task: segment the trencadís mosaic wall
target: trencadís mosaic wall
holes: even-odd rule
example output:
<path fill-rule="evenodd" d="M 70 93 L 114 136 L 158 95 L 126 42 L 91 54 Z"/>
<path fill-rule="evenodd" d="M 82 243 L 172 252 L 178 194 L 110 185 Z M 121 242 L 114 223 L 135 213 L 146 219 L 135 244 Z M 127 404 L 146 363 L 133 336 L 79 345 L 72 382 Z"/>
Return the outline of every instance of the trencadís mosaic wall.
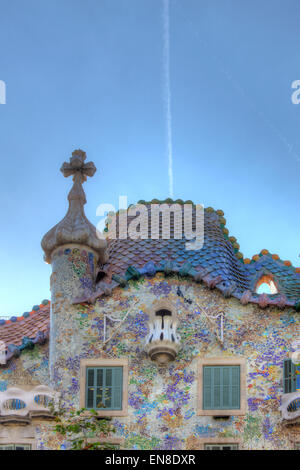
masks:
<path fill-rule="evenodd" d="M 293 444 L 287 428 L 282 425 L 279 408 L 282 391 L 282 364 L 291 348 L 291 343 L 300 333 L 298 314 L 293 310 L 261 309 L 253 305 L 242 306 L 236 299 L 226 299 L 217 292 L 176 277 L 166 278 L 161 274 L 153 278 L 130 282 L 127 288 L 116 288 L 111 296 L 100 298 L 94 306 L 80 305 L 72 306 L 66 297 L 58 295 L 56 303 L 52 303 L 56 324 L 57 361 L 54 367 L 54 379 L 65 401 L 72 406 L 78 406 L 80 380 L 79 375 L 80 359 L 89 357 L 129 358 L 129 375 L 128 416 L 112 419 L 118 431 L 116 436 L 124 438 L 126 449 L 199 449 L 199 438 L 243 438 L 243 448 L 258 449 L 292 448 Z M 211 417 L 197 416 L 197 362 L 199 358 L 214 356 L 227 356 L 241 355 L 247 358 L 247 412 L 245 416 L 231 417 L 227 420 L 216 420 Z M 178 319 L 178 332 L 181 336 L 181 348 L 175 361 L 165 368 L 159 368 L 156 363 L 152 363 L 144 351 L 144 340 L 147 333 L 147 308 L 155 299 L 167 298 L 176 308 Z M 110 313 L 121 319 L 135 302 L 136 306 L 113 338 L 107 345 L 106 350 L 102 351 L 104 314 Z M 199 310 L 198 305 L 212 316 L 222 309 L 225 313 L 224 346 L 219 343 L 211 325 Z M 47 426 L 40 426 L 39 431 L 39 447 L 44 448 L 59 447 L 62 442 L 47 432 Z M 37 367 L 36 360 L 30 360 L 23 356 L 20 367 L 26 370 Z M 5 383 L 13 371 L 0 374 L 0 385 Z M 111 334 L 116 324 L 108 321 L 107 336 Z M 45 376 L 45 371 L 39 371 L 37 376 Z"/>
<path fill-rule="evenodd" d="M 37 346 L 33 349 L 25 349 L 18 358 L 15 357 L 9 361 L 8 365 L 0 368 L 0 392 L 6 391 L 8 387 L 22 385 L 26 387 L 29 386 L 33 386 L 42 384 L 45 385 L 49 385 L 49 363 L 48 344 Z"/>

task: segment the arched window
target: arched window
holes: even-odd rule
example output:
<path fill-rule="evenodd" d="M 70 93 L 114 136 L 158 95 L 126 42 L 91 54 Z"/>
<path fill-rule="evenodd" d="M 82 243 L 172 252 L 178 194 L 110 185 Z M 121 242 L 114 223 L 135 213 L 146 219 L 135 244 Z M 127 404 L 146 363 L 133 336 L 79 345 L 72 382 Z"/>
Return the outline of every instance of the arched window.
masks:
<path fill-rule="evenodd" d="M 261 294 L 265 293 L 268 294 L 273 295 L 278 293 L 278 289 L 272 275 L 265 275 L 260 278 L 256 285 L 255 291 L 257 294 Z"/>

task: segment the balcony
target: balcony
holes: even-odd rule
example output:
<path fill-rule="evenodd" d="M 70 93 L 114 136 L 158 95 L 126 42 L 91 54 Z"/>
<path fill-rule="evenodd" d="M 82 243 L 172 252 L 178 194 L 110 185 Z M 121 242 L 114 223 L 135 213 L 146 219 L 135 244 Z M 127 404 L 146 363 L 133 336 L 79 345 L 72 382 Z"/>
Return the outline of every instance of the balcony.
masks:
<path fill-rule="evenodd" d="M 178 352 L 180 345 L 180 338 L 176 331 L 177 323 L 170 311 L 164 309 L 156 312 L 149 322 L 149 333 L 146 338 L 146 351 L 152 360 L 157 362 L 161 366 L 168 364 L 170 361 L 174 360 Z"/>
<path fill-rule="evenodd" d="M 57 403 L 58 398 L 57 393 L 48 387 L 43 385 L 39 385 L 34 387 L 26 389 L 22 389 L 18 387 L 10 387 L 5 391 L 0 393 L 0 424 L 13 424 L 11 423 L 27 424 L 31 423 L 32 418 L 47 419 L 52 417 L 49 407 L 50 402 Z"/>
<path fill-rule="evenodd" d="M 286 393 L 281 396 L 281 404 L 280 408 L 282 415 L 282 419 L 288 424 L 293 424 L 300 421 L 300 390 L 290 393 Z"/>

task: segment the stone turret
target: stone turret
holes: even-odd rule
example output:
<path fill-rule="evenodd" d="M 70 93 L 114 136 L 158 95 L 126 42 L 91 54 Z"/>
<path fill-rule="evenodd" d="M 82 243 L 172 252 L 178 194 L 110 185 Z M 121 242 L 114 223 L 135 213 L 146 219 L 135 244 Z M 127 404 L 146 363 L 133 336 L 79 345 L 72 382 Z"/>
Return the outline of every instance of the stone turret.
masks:
<path fill-rule="evenodd" d="M 43 237 L 41 244 L 45 254 L 45 260 L 52 265 L 51 284 L 50 345 L 50 375 L 53 386 L 57 389 L 63 388 L 66 394 L 71 383 L 74 370 L 69 372 L 66 357 L 76 359 L 83 343 L 83 339 L 78 324 L 78 307 L 72 304 L 76 297 L 93 292 L 95 280 L 95 269 L 98 261 L 102 263 L 106 262 L 106 240 L 98 237 L 96 229 L 85 216 L 84 209 L 86 199 L 82 184 L 88 176 L 92 177 L 97 170 L 92 162 L 85 163 L 86 155 L 81 149 L 73 152 L 69 163 L 64 163 L 60 169 L 65 177 L 73 176 L 73 185 L 68 195 L 69 207 L 66 216 Z"/>
<path fill-rule="evenodd" d="M 69 208 L 65 217 L 47 233 L 45 235 L 42 240 L 42 247 L 45 253 L 45 261 L 51 264 L 53 253 L 59 248 L 72 244 L 77 244 L 86 246 L 93 250 L 101 261 L 105 261 L 106 240 L 100 239 L 95 228 L 88 220 L 85 215 L 83 206 L 86 204 L 86 199 L 82 184 L 87 180 L 87 176 L 91 177 L 96 173 L 96 168 L 93 162 L 85 163 L 86 155 L 82 150 L 77 150 L 72 153 L 69 163 L 65 162 L 61 167 L 61 171 L 65 177 L 73 176 L 73 185 L 68 196 L 69 204 Z"/>

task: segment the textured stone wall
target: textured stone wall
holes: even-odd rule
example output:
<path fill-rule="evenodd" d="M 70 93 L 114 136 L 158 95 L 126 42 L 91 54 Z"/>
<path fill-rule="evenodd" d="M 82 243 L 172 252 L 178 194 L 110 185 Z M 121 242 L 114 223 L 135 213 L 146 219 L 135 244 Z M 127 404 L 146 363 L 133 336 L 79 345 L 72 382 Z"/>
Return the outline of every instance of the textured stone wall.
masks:
<path fill-rule="evenodd" d="M 83 294 L 86 289 L 91 289 L 94 283 L 95 261 L 95 254 L 88 250 L 81 249 L 75 246 L 70 246 L 56 251 L 52 257 L 51 296 L 50 335 L 50 352 L 49 356 L 50 362 L 50 379 L 52 387 L 59 390 L 63 393 L 65 390 L 70 388 L 71 378 L 67 367 L 63 378 L 56 375 L 58 369 L 62 370 L 66 361 L 77 355 L 78 351 L 82 349 L 83 337 L 82 332 L 77 322 L 72 320 L 77 311 L 77 307 L 72 306 L 72 300 Z"/>
<path fill-rule="evenodd" d="M 13 386 L 21 386 L 21 388 L 30 388 L 40 384 L 49 385 L 49 346 L 47 342 L 44 346 L 37 345 L 33 350 L 24 350 L 19 358 L 12 358 L 7 365 L 0 367 L 0 392 L 4 391 Z M 35 420 L 29 425 L 0 425 L 0 443 L 3 443 L 3 439 L 7 442 L 24 442 L 35 445 L 39 448 L 43 448 L 44 442 L 47 441 L 47 445 L 51 448 L 60 448 L 59 437 L 55 435 L 51 432 L 51 423 L 45 423 Z"/>
<path fill-rule="evenodd" d="M 225 299 L 216 291 L 211 291 L 201 285 L 176 277 L 165 278 L 162 274 L 154 278 L 131 282 L 127 288 L 116 288 L 112 295 L 98 300 L 94 306 L 70 306 L 67 300 L 62 299 L 56 310 L 56 345 L 60 350 L 60 360 L 55 365 L 55 380 L 65 399 L 72 406 L 78 406 L 79 388 L 79 367 L 81 358 L 96 357 L 129 358 L 129 417 L 114 418 L 117 434 L 125 439 L 125 447 L 132 449 L 191 449 L 199 447 L 199 439 L 221 437 L 242 438 L 244 448 L 292 448 L 292 443 L 286 428 L 282 426 L 279 408 L 282 389 L 282 364 L 290 349 L 292 340 L 300 333 L 298 314 L 294 310 L 261 309 L 254 305 L 242 306 L 236 299 Z M 227 356 L 241 355 L 247 358 L 247 412 L 245 416 L 218 421 L 210 417 L 197 416 L 197 362 L 199 358 L 214 356 Z M 154 300 L 162 297 L 167 298 L 176 308 L 179 326 L 178 331 L 181 336 L 181 347 L 177 359 L 166 368 L 160 368 L 149 360 L 144 350 L 144 340 L 147 333 L 147 308 Z M 128 309 L 136 302 L 136 308 L 127 318 L 118 332 L 103 352 L 103 319 L 106 312 L 123 319 Z M 225 311 L 224 347 L 220 345 L 211 326 L 197 305 L 210 314 L 215 314 L 221 309 Z M 111 334 L 116 324 L 109 324 L 107 335 Z M 81 339 L 74 346 L 74 338 Z"/>
<path fill-rule="evenodd" d="M 80 383 L 79 367 L 81 359 L 102 357 L 119 358 L 127 357 L 129 361 L 129 374 L 128 417 L 113 418 L 117 431 L 116 436 L 124 438 L 125 447 L 131 449 L 199 449 L 199 440 L 205 438 L 242 438 L 244 449 L 277 449 L 293 447 L 291 436 L 282 423 L 279 409 L 282 390 L 282 364 L 291 348 L 292 341 L 300 334 L 299 315 L 293 310 L 261 309 L 251 304 L 243 307 L 236 299 L 226 299 L 216 291 L 176 276 L 167 278 L 162 275 L 158 275 L 154 278 L 130 282 L 128 288 L 116 288 L 111 295 L 100 299 L 93 306 L 81 305 L 71 305 L 70 300 L 62 294 L 54 299 L 56 334 L 52 346 L 58 359 L 53 366 L 56 388 L 60 390 L 64 399 L 71 406 L 78 406 Z M 241 355 L 247 358 L 247 415 L 219 421 L 209 417 L 197 416 L 197 362 L 200 357 Z M 144 350 L 144 340 L 147 333 L 147 311 L 152 302 L 160 298 L 167 298 L 176 308 L 178 320 L 178 331 L 181 336 L 181 348 L 175 361 L 165 368 L 160 368 L 149 360 Z M 0 386 L 2 390 L 10 384 L 48 384 L 48 360 L 46 346 L 22 353 L 20 359 L 14 359 L 6 368 L 0 369 Z M 119 318 L 123 318 L 128 310 L 136 302 L 135 307 L 103 352 L 103 314 L 110 313 Z M 51 432 L 48 423 L 37 423 L 35 427 L 38 449 L 59 448 L 67 443 Z M 215 314 L 222 309 L 225 313 L 224 347 L 218 342 L 214 330 L 199 310 L 198 305 L 209 314 Z M 108 322 L 107 335 L 111 334 L 115 325 Z M 56 283 L 64 272 L 56 269 Z M 78 269 L 77 276 L 82 275 Z M 68 282 L 66 277 L 66 291 Z"/>
<path fill-rule="evenodd" d="M 0 392 L 4 391 L 9 387 L 16 385 L 23 385 L 29 387 L 42 384 L 45 385 L 49 385 L 49 356 L 48 351 L 49 347 L 47 342 L 44 346 L 35 346 L 35 348 L 31 350 L 27 349 L 22 352 L 19 358 L 12 358 L 7 365 L 0 367 Z"/>

